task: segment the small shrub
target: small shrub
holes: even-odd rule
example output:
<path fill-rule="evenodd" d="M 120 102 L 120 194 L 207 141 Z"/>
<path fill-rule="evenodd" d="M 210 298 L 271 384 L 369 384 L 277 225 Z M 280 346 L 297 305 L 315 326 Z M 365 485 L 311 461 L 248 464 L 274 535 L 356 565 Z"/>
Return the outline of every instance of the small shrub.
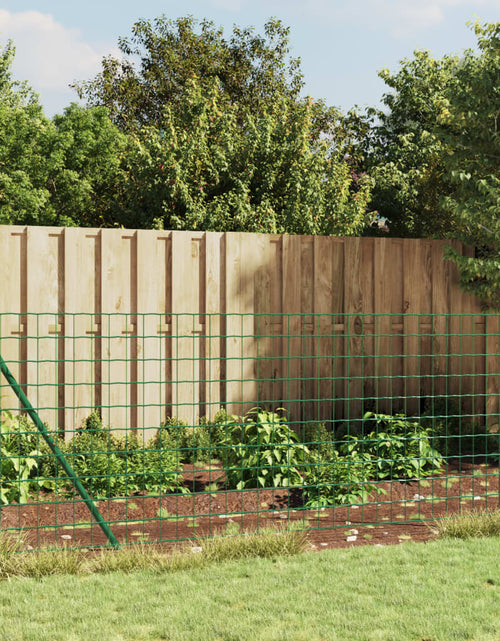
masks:
<path fill-rule="evenodd" d="M 370 480 L 373 476 L 374 467 L 368 455 L 362 461 L 354 455 L 341 456 L 335 451 L 332 460 L 327 462 L 323 461 L 312 464 L 308 467 L 304 475 L 304 484 L 303 493 L 306 507 L 327 507 L 363 502 L 376 490 L 380 492 Z"/>
<path fill-rule="evenodd" d="M 195 457 L 193 461 L 208 462 L 211 460 L 224 458 L 224 445 L 227 440 L 228 428 L 241 421 L 236 416 L 228 415 L 225 410 L 221 409 L 215 415 L 213 420 L 209 421 L 205 416 L 200 421 L 200 426 L 194 430 L 194 438 L 193 440 Z"/>
<path fill-rule="evenodd" d="M 92 415 L 84 423 L 82 427 L 68 443 L 62 445 L 62 449 L 69 463 L 90 494 L 96 498 L 108 498 L 132 494 L 143 491 L 156 492 L 169 492 L 182 488 L 182 480 L 179 473 L 176 453 L 168 447 L 169 443 L 161 429 L 146 448 L 134 433 L 129 433 L 124 436 L 114 435 L 110 430 L 103 427 L 100 418 Z M 72 491 L 72 485 L 62 469 L 57 469 L 57 476 L 63 480 L 58 483 L 67 491 Z"/>
<path fill-rule="evenodd" d="M 23 416 L 15 419 L 10 412 L 3 410 L 0 425 L 0 505 L 15 502 L 26 503 L 29 497 L 30 492 L 38 488 L 35 480 L 38 470 L 42 437 L 27 418 Z"/>
<path fill-rule="evenodd" d="M 297 436 L 288 426 L 285 418 L 277 413 L 255 408 L 247 413 L 241 423 L 234 422 L 226 425 L 227 431 L 223 445 L 224 466 L 226 470 L 226 477 L 229 487 L 239 489 L 261 487 L 288 487 L 301 484 L 303 468 L 309 451 L 306 446 L 298 442 Z"/>
<path fill-rule="evenodd" d="M 344 442 L 339 445 L 339 453 L 357 460 L 370 460 L 373 464 L 374 480 L 395 479 L 421 478 L 440 471 L 443 463 L 443 456 L 431 446 L 432 430 L 406 418 L 402 415 L 393 416 L 381 414 L 375 414 L 370 412 L 363 417 L 373 423 L 375 429 L 362 437 L 347 436 Z"/>
<path fill-rule="evenodd" d="M 188 461 L 190 456 L 187 443 L 188 439 L 188 429 L 186 423 L 176 417 L 168 417 L 161 425 L 154 436 L 148 442 L 148 449 L 155 450 L 170 450 L 176 457 L 178 466 L 182 463 Z"/>
<path fill-rule="evenodd" d="M 174 417 L 166 419 L 150 443 L 150 447 L 155 448 L 167 449 L 177 453 L 178 463 L 189 463 L 206 462 L 219 457 L 219 451 L 225 435 L 225 430 L 222 420 L 227 420 L 227 415 L 223 411 L 217 413 L 213 422 L 209 422 L 206 418 L 201 418 L 199 426 L 188 427 L 186 423 Z"/>
<path fill-rule="evenodd" d="M 332 432 L 327 429 L 324 423 L 318 422 L 311 422 L 301 425 L 299 431 L 300 441 L 307 446 L 313 459 L 317 461 L 333 461 L 334 455 L 334 445 Z"/>

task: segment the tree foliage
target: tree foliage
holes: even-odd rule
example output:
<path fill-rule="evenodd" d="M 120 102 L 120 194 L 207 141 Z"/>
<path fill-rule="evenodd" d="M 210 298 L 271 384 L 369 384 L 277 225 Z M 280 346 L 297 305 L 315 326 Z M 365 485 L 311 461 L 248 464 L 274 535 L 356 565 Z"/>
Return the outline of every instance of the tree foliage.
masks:
<path fill-rule="evenodd" d="M 63 225 L 99 225 L 115 201 L 117 188 L 123 178 L 121 172 L 122 154 L 126 144 L 126 138 L 110 121 L 104 108 L 85 109 L 74 104 L 69 106 L 62 115 L 49 120 L 45 115 L 37 97 L 26 84 L 12 81 L 11 68 L 15 50 L 10 42 L 0 55 L 0 188 L 0 224 Z"/>
<path fill-rule="evenodd" d="M 89 104 L 107 106 L 111 119 L 124 130 L 138 130 L 144 125 L 162 128 L 165 104 L 174 112 L 181 110 L 193 81 L 210 93 L 214 82 L 230 104 L 239 104 L 259 113 L 279 96 L 285 95 L 296 100 L 304 83 L 297 59 L 289 57 L 289 31 L 279 20 L 271 19 L 265 24 L 263 36 L 254 33 L 253 29 L 234 27 L 230 39 L 225 38 L 222 28 L 216 27 L 212 21 L 204 20 L 200 23 L 190 16 L 173 21 L 161 16 L 153 20 L 140 20 L 133 25 L 131 37 L 119 39 L 120 58 L 108 57 L 103 59 L 101 72 L 92 80 L 74 85 L 81 97 L 85 98 Z"/>
<path fill-rule="evenodd" d="M 209 89 L 193 81 L 183 100 L 178 103 L 181 109 L 169 105 L 165 106 L 162 127 L 150 126 L 141 129 L 127 158 L 128 181 L 125 187 L 124 200 L 127 208 L 120 223 L 130 226 L 221 231 L 257 231 L 275 233 L 320 234 L 356 234 L 362 230 L 367 221 L 366 206 L 369 195 L 369 181 L 354 182 L 351 168 L 341 155 L 333 151 L 329 142 L 315 133 L 315 115 L 325 108 L 309 99 L 292 103 L 284 98 L 276 100 L 260 113 L 230 105 L 215 81 Z"/>
<path fill-rule="evenodd" d="M 445 205 L 459 223 L 457 227 L 460 239 L 476 248 L 476 256 L 471 258 L 463 257 L 450 250 L 449 255 L 456 263 L 460 270 L 462 284 L 466 290 L 480 297 L 486 306 L 499 308 L 500 304 L 500 22 L 483 25 L 476 23 L 472 26 L 478 38 L 479 52 L 467 51 L 456 71 L 456 90 L 442 102 L 439 123 L 443 138 L 449 146 L 450 152 L 446 159 L 446 166 L 452 181 L 453 189 L 445 199 Z"/>
<path fill-rule="evenodd" d="M 387 219 L 391 235 L 405 237 L 422 237 L 445 236 L 454 229 L 453 215 L 443 207 L 441 199 L 452 191 L 452 183 L 446 167 L 445 158 L 448 143 L 436 129 L 436 122 L 442 110 L 442 103 L 446 96 L 453 92 L 457 82 L 455 73 L 459 59 L 455 56 L 447 56 L 437 61 L 430 52 L 416 50 L 412 59 L 403 59 L 397 73 L 391 74 L 386 68 L 378 74 L 391 90 L 382 96 L 383 109 L 370 109 L 368 113 L 371 125 L 364 140 L 367 161 L 366 169 L 372 176 L 375 183 L 371 205 L 382 217 Z"/>
<path fill-rule="evenodd" d="M 384 110 L 370 110 L 371 125 L 364 143 L 367 170 L 373 178 L 374 186 L 371 206 L 387 219 L 392 235 L 459 239 L 477 248 L 475 257 L 463 257 L 450 249 L 447 254 L 459 266 L 462 284 L 466 290 L 477 295 L 488 306 L 500 306 L 500 147 L 499 136 L 500 102 L 500 23 L 482 24 L 474 23 L 473 28 L 478 39 L 477 51 L 467 49 L 459 56 L 446 56 L 436 61 L 429 52 L 416 51 L 413 59 L 402 61 L 399 71 L 391 75 L 386 69 L 380 74 L 391 90 L 383 96 Z"/>
<path fill-rule="evenodd" d="M 47 170 L 46 159 L 51 127 L 50 121 L 43 115 L 43 111 L 37 97 L 26 84 L 13 81 L 10 68 L 16 51 L 13 45 L 10 41 L 0 53 L 0 138 L 2 142 L 0 146 L 0 224 L 14 224 L 20 222 L 38 223 L 50 198 L 46 185 Z"/>
<path fill-rule="evenodd" d="M 134 25 L 131 38 L 119 40 L 123 59 L 105 58 L 102 71 L 95 79 L 77 87 L 90 104 L 105 106 L 116 125 L 130 137 L 124 161 L 126 181 L 119 199 L 122 208 L 107 211 L 111 217 L 104 222 L 132 227 L 322 234 L 359 234 L 368 221 L 367 208 L 370 180 L 354 175 L 354 166 L 348 156 L 352 137 L 338 110 L 299 96 L 303 81 L 298 61 L 289 56 L 288 30 L 276 19 L 265 24 L 265 36 L 256 35 L 252 30 L 235 27 L 229 40 L 212 22 L 203 21 L 199 26 L 192 17 L 171 21 L 161 17 L 152 22 L 141 20 Z"/>

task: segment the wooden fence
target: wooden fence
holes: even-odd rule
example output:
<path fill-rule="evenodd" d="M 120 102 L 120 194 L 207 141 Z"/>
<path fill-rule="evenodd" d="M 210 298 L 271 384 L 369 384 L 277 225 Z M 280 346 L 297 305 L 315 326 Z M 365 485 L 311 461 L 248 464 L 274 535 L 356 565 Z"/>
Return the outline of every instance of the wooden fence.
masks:
<path fill-rule="evenodd" d="M 366 407 L 365 398 L 376 399 L 379 410 L 396 408 L 394 398 L 399 398 L 408 412 L 417 412 L 424 396 L 461 395 L 466 412 L 498 418 L 499 330 L 497 316 L 483 315 L 476 300 L 460 291 L 454 266 L 443 259 L 444 241 L 382 238 L 345 238 L 225 233 L 24 227 L 0 226 L 0 347 L 3 356 L 51 426 L 71 430 L 96 406 L 108 409 L 105 418 L 114 426 L 146 428 L 156 426 L 170 413 L 192 421 L 222 404 L 239 413 L 260 401 L 285 405 L 295 420 L 357 417 Z M 1 403 L 14 405 L 5 386 Z M 462 253 L 470 250 L 454 242 Z"/>

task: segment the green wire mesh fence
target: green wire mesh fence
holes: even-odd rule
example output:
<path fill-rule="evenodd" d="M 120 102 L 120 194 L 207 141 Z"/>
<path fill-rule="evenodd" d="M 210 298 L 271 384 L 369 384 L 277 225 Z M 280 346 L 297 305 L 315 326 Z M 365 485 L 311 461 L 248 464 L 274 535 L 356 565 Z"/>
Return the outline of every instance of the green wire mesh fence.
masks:
<path fill-rule="evenodd" d="M 78 548 L 107 545 L 106 528 L 112 531 L 113 540 L 126 544 L 140 541 L 171 542 L 292 522 L 296 528 L 345 531 L 349 525 L 378 526 L 391 523 L 413 523 L 476 508 L 487 509 L 499 507 L 499 319 L 497 315 L 284 314 L 99 314 L 0 314 L 0 353 L 67 463 L 62 464 L 7 379 L 2 379 L 0 393 L 0 506 L 2 531 L 24 531 L 33 547 L 65 543 Z M 69 467 L 90 497 L 95 510 L 78 493 Z"/>

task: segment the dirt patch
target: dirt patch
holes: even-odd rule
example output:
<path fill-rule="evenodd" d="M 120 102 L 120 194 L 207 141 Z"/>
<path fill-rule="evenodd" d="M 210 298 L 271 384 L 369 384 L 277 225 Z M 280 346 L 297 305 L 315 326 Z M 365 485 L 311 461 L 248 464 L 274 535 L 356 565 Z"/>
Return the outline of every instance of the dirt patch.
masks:
<path fill-rule="evenodd" d="M 96 501 L 99 509 L 120 543 L 148 541 L 174 545 L 223 532 L 236 533 L 239 528 L 257 530 L 278 523 L 296 522 L 308 532 L 310 542 L 317 550 L 338 547 L 396 544 L 407 540 L 426 541 L 433 537 L 429 524 L 433 519 L 475 509 L 499 509 L 499 469 L 490 465 L 461 461 L 448 464 L 445 475 L 412 482 L 391 481 L 376 484 L 385 493 L 375 494 L 364 504 L 322 509 L 308 509 L 304 507 L 300 490 L 271 489 L 236 491 L 216 491 L 212 484 L 223 481 L 224 472 L 215 466 L 200 468 L 184 465 L 183 475 L 186 486 L 192 493 L 160 496 L 135 495 L 128 498 Z M 99 526 L 92 519 L 86 506 L 80 499 L 69 500 L 50 494 L 40 494 L 36 500 L 24 505 L 10 505 L 1 509 L 1 528 L 12 531 L 23 529 L 33 547 L 67 544 L 73 546 L 95 547 L 105 545 L 107 541 Z"/>

